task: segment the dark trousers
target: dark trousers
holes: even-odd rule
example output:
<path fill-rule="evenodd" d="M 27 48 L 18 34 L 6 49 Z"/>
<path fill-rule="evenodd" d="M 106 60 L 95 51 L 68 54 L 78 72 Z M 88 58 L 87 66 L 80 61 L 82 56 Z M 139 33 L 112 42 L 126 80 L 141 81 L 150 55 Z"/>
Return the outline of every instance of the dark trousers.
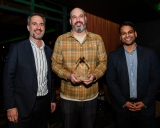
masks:
<path fill-rule="evenodd" d="M 61 99 L 61 103 L 62 115 L 63 120 L 64 128 L 92 128 L 94 127 L 94 123 L 96 118 L 96 111 L 97 103 L 97 99 L 97 98 L 90 101 L 73 101 Z"/>
<path fill-rule="evenodd" d="M 9 122 L 9 128 L 47 128 L 48 110 L 49 112 L 49 100 L 48 96 L 44 96 L 44 97 L 37 99 L 35 103 L 34 107 L 30 115 L 26 117 L 21 117 L 19 114 L 18 119 L 18 123 L 13 123 Z"/>
<path fill-rule="evenodd" d="M 117 128 L 155 128 L 155 116 L 154 114 L 150 116 L 148 116 L 144 115 L 141 111 L 137 112 L 128 112 L 123 114 L 123 113 L 116 112 Z"/>

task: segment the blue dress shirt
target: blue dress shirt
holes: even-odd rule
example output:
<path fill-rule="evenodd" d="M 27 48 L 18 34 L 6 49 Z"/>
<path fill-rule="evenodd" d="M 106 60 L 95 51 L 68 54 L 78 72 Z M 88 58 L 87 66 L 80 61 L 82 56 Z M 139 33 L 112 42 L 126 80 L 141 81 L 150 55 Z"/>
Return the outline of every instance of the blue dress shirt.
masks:
<path fill-rule="evenodd" d="M 133 53 L 129 53 L 124 47 L 125 51 L 126 60 L 128 69 L 129 82 L 130 92 L 130 98 L 137 98 L 137 53 L 136 46 L 135 49 L 131 52 Z"/>

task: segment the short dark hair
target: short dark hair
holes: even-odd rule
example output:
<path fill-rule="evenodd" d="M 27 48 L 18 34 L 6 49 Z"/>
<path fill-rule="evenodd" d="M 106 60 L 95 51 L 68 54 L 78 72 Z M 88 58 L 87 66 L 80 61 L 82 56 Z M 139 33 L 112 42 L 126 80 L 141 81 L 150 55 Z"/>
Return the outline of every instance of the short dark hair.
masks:
<path fill-rule="evenodd" d="M 124 26 L 128 26 L 132 27 L 134 31 L 136 31 L 135 28 L 134 24 L 133 23 L 129 21 L 124 21 L 126 22 L 121 23 L 119 27 L 119 32 L 120 34 L 120 29 Z"/>
<path fill-rule="evenodd" d="M 36 13 L 32 13 L 29 17 L 28 15 L 27 22 L 28 26 L 29 25 L 32 17 L 35 16 L 39 16 L 43 19 L 44 23 L 45 26 L 46 22 L 46 18 L 42 15 L 44 14 Z"/>

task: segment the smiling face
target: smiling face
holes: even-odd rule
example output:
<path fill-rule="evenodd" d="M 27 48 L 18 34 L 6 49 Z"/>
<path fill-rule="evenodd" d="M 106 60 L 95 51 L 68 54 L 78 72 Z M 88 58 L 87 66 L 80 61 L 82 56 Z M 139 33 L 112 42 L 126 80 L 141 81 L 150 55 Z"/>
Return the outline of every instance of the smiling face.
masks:
<path fill-rule="evenodd" d="M 45 30 L 45 26 L 43 18 L 39 16 L 35 15 L 36 16 L 32 16 L 30 22 L 27 26 L 27 28 L 30 33 L 30 38 L 34 39 L 35 40 L 41 40 L 44 34 Z"/>
<path fill-rule="evenodd" d="M 135 43 L 135 39 L 137 36 L 137 34 L 135 30 L 130 26 L 122 26 L 120 30 L 120 39 L 123 43 L 124 45 L 129 46 L 130 46 Z"/>
<path fill-rule="evenodd" d="M 80 33 L 83 32 L 86 28 L 86 26 L 87 20 L 83 10 L 80 9 L 80 8 L 76 8 L 72 10 L 70 14 L 70 23 L 72 27 L 73 31 L 78 32 L 76 33 Z"/>

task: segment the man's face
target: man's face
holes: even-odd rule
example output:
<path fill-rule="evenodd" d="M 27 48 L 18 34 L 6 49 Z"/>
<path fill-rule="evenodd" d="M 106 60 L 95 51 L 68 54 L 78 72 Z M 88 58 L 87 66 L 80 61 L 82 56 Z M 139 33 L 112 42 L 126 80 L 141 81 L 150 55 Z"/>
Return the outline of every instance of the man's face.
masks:
<path fill-rule="evenodd" d="M 44 34 L 45 30 L 45 25 L 43 19 L 39 16 L 33 16 L 32 15 L 31 20 L 29 25 L 27 25 L 27 28 L 30 33 L 30 37 L 36 39 L 37 40 L 41 40 Z"/>
<path fill-rule="evenodd" d="M 86 16 L 85 16 L 83 11 L 82 10 L 77 8 L 78 9 L 74 9 L 71 13 L 70 23 L 72 27 L 72 28 L 75 32 L 79 33 L 83 32 L 86 28 L 86 25 L 87 21 Z"/>
<path fill-rule="evenodd" d="M 129 46 L 133 44 L 134 44 L 135 40 L 135 39 L 137 36 L 136 30 L 135 32 L 134 29 L 130 26 L 123 26 L 122 28 L 121 26 L 120 33 L 120 39 L 123 43 L 125 45 Z"/>

